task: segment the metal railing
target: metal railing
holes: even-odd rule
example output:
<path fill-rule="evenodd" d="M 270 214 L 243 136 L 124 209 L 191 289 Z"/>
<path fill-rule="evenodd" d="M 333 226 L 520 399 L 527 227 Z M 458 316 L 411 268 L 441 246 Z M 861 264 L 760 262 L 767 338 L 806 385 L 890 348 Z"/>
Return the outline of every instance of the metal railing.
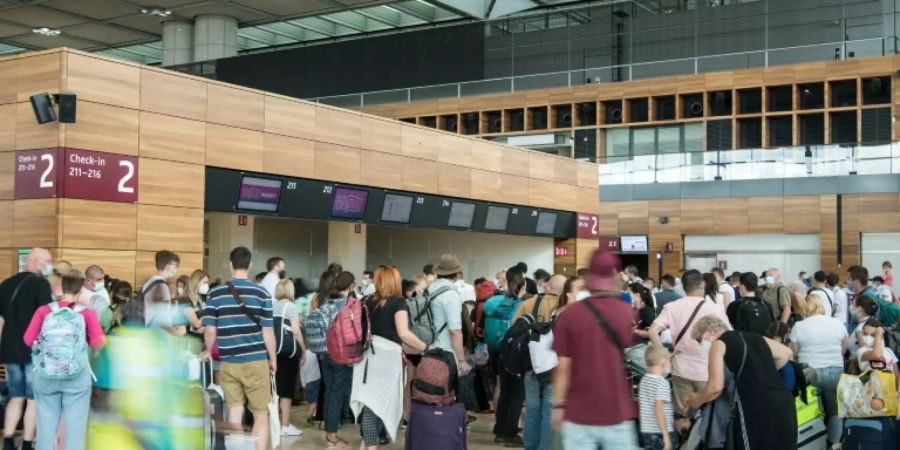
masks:
<path fill-rule="evenodd" d="M 600 164 L 600 185 L 639 184 L 728 180 L 745 180 L 783 178 L 822 177 L 848 175 L 900 174 L 900 142 L 882 145 L 866 146 L 833 145 L 678 153 L 620 157 L 609 157 Z"/>

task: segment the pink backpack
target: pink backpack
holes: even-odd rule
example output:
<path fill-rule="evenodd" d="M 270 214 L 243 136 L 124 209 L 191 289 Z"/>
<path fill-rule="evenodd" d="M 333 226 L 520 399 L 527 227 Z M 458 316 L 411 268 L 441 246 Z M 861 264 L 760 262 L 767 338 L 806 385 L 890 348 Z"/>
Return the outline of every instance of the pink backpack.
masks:
<path fill-rule="evenodd" d="M 341 309 L 326 334 L 326 346 L 329 355 L 335 363 L 344 365 L 357 363 L 363 359 L 364 351 L 368 345 L 371 327 L 368 318 L 368 310 L 363 301 L 350 298 L 345 307 Z M 363 329 L 363 319 L 366 324 L 366 330 Z"/>

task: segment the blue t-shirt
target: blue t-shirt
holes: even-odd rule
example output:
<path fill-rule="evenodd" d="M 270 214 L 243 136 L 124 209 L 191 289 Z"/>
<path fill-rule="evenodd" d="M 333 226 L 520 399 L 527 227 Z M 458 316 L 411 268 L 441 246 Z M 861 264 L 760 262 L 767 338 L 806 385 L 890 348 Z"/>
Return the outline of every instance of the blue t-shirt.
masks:
<path fill-rule="evenodd" d="M 238 305 L 227 286 L 223 284 L 211 290 L 208 294 L 202 322 L 203 326 L 213 326 L 217 328 L 217 341 L 222 361 L 230 363 L 243 363 L 267 359 L 268 357 L 262 333 L 263 328 L 273 327 L 272 314 L 272 302 L 267 291 L 258 285 L 247 280 L 231 279 L 248 311 L 260 319 L 259 325 L 249 318 Z"/>

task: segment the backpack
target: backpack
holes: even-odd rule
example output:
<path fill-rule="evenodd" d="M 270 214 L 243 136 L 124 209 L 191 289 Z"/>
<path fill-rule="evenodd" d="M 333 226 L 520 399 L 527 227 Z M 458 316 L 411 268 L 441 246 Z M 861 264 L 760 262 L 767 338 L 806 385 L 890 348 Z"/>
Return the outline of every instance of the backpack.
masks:
<path fill-rule="evenodd" d="M 49 304 L 51 312 L 44 318 L 38 338 L 33 346 L 32 361 L 37 373 L 44 378 L 56 380 L 70 380 L 76 378 L 88 366 L 88 356 L 85 320 L 81 313 L 87 308 L 81 305 L 76 305 L 72 307 L 60 307 L 57 301 Z"/>
<path fill-rule="evenodd" d="M 458 374 L 454 354 L 439 348 L 434 348 L 424 353 L 416 369 L 416 374 L 412 384 L 412 400 L 430 405 L 449 406 L 455 402 L 455 394 L 458 383 Z"/>
<path fill-rule="evenodd" d="M 368 309 L 364 301 L 350 298 L 347 303 L 338 313 L 326 334 L 326 347 L 329 355 L 335 363 L 345 365 L 354 364 L 362 360 L 367 347 L 370 334 L 370 320 L 368 320 Z"/>
<path fill-rule="evenodd" d="M 301 325 L 301 331 L 307 343 L 308 349 L 314 353 L 319 354 L 327 353 L 326 335 L 331 325 L 331 318 L 335 316 L 338 306 L 331 302 L 327 302 L 322 304 L 316 309 L 310 312 Z"/>
<path fill-rule="evenodd" d="M 885 329 L 886 330 L 890 329 L 900 321 L 900 305 L 895 304 L 884 300 L 871 289 L 867 289 L 861 293 L 861 296 L 868 297 L 874 301 L 877 307 L 876 317 L 881 321 Z"/>
<path fill-rule="evenodd" d="M 498 354 L 503 368 L 508 372 L 517 376 L 522 376 L 527 372 L 532 370 L 532 365 L 529 347 L 529 343 L 532 339 L 532 331 L 538 317 L 541 304 L 543 299 L 543 295 L 539 295 L 530 314 L 524 314 L 518 318 L 507 331 L 499 346 Z"/>
<path fill-rule="evenodd" d="M 557 311 L 555 311 L 549 323 L 539 323 L 532 326 L 531 339 L 528 344 L 532 369 L 538 381 L 545 384 L 551 382 L 554 370 L 558 364 L 558 355 L 552 349 L 554 337 L 552 329 L 558 317 Z"/>
<path fill-rule="evenodd" d="M 276 355 L 288 358 L 292 358 L 298 354 L 298 348 L 297 341 L 294 336 L 291 321 L 285 315 L 286 307 L 282 312 L 282 316 L 277 316 L 273 318 L 273 329 L 276 340 Z"/>
<path fill-rule="evenodd" d="M 446 328 L 447 324 L 445 323 L 440 330 L 435 330 L 431 305 L 435 299 L 446 292 L 453 290 L 454 288 L 450 286 L 445 286 L 432 293 L 427 292 L 423 295 L 417 295 L 407 300 L 410 311 L 410 329 L 418 338 L 428 345 L 432 345 L 435 341 L 440 333 Z"/>
<path fill-rule="evenodd" d="M 760 299 L 758 300 L 744 299 L 739 301 L 735 315 L 735 321 L 734 328 L 737 330 L 751 332 L 764 336 L 773 320 L 771 309 L 769 305 L 764 301 Z"/>
<path fill-rule="evenodd" d="M 483 315 L 485 324 L 484 329 L 485 340 L 490 350 L 495 351 L 499 350 L 500 345 L 504 338 L 511 324 L 512 318 L 522 301 L 517 298 L 510 297 L 503 295 L 498 295 L 490 299 L 486 302 Z"/>

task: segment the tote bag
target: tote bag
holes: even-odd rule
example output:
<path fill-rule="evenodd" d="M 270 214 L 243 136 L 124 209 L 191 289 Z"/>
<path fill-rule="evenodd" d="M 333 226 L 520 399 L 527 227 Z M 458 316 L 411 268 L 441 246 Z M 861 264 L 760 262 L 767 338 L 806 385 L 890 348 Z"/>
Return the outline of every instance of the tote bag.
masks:
<path fill-rule="evenodd" d="M 279 445 L 281 441 L 281 429 L 279 409 L 279 398 L 275 386 L 275 380 L 273 376 L 271 379 L 271 392 L 270 401 L 268 404 L 268 413 L 271 448 L 273 449 Z"/>

